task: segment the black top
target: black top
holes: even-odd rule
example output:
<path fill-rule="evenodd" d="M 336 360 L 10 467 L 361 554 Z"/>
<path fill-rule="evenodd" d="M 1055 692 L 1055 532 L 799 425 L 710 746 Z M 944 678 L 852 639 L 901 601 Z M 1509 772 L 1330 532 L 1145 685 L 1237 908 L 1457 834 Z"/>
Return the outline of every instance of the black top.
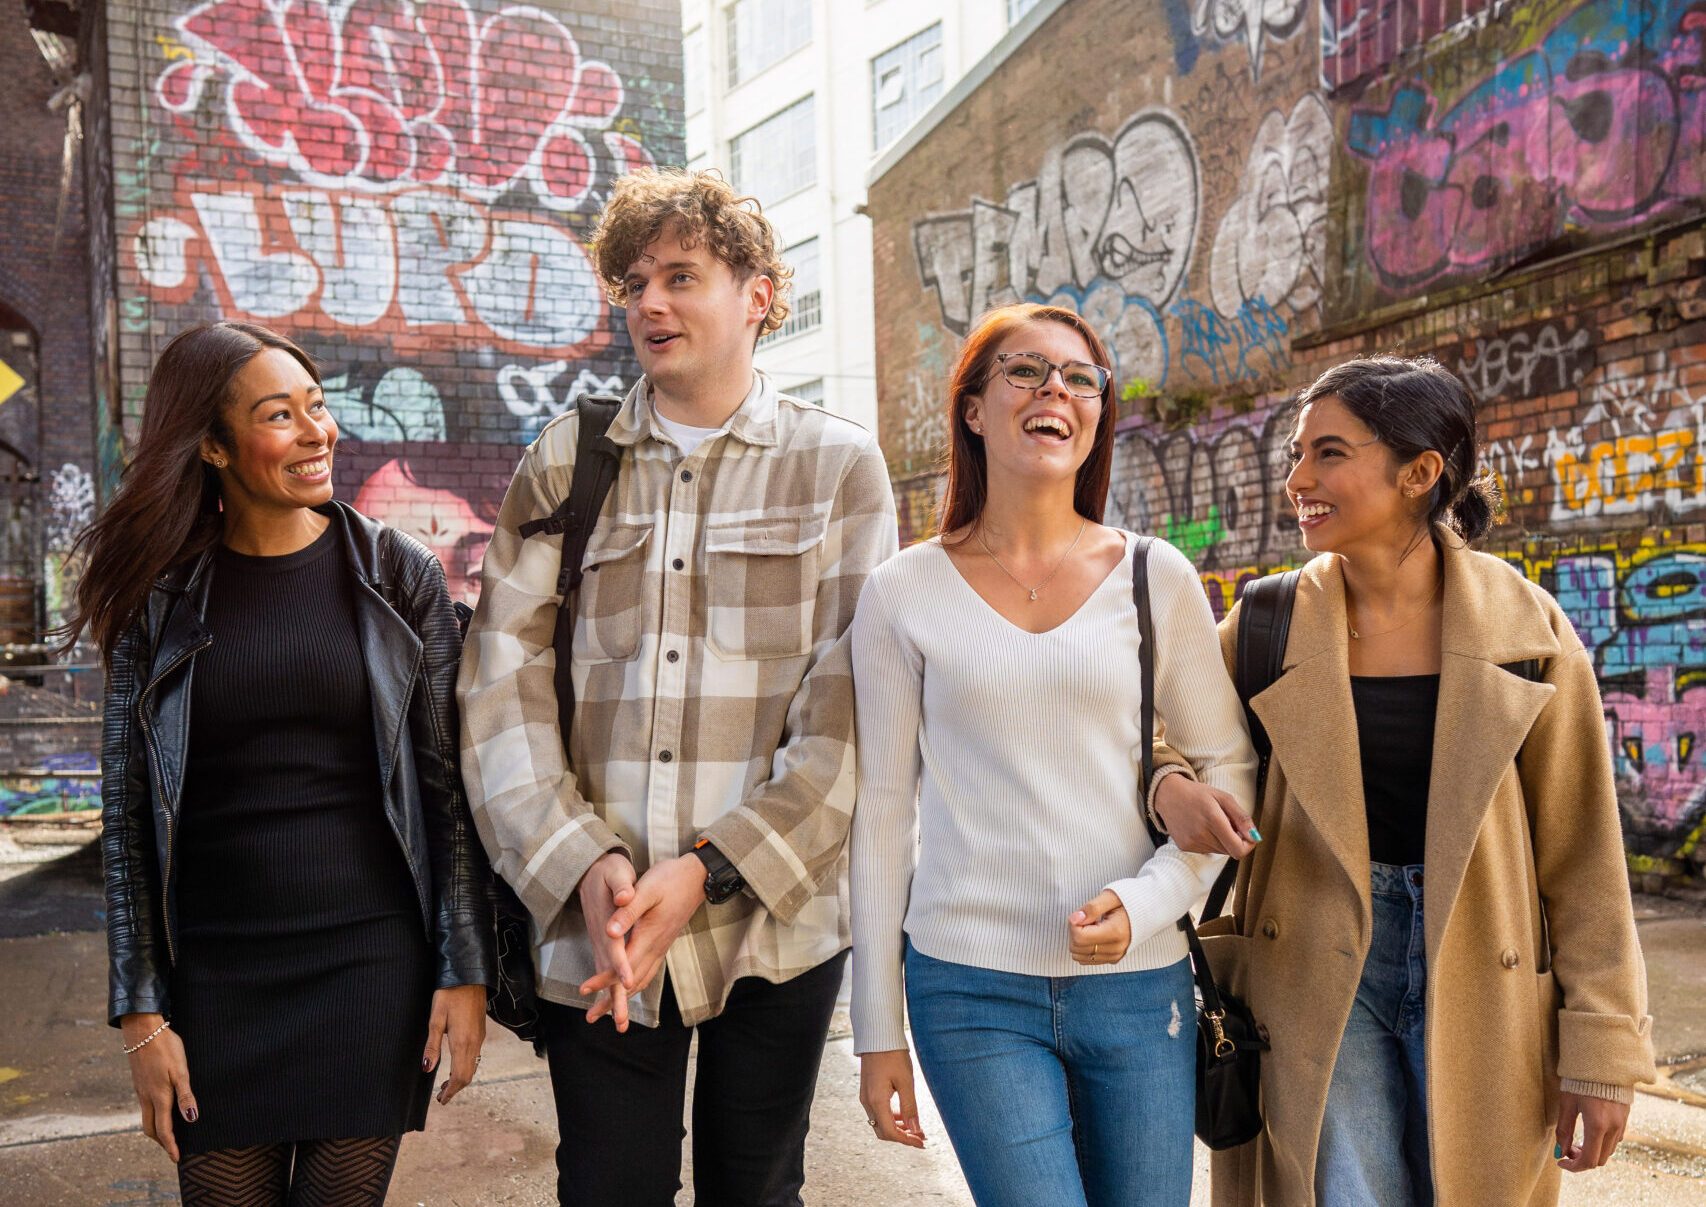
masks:
<path fill-rule="evenodd" d="M 1356 717 L 1371 859 L 1376 862 L 1403 865 L 1424 863 L 1426 820 L 1440 676 L 1432 675 L 1385 677 L 1350 677 Z"/>
<path fill-rule="evenodd" d="M 283 557 L 253 557 L 218 548 L 204 620 L 213 641 L 195 660 L 179 842 L 174 865 L 181 941 L 172 974 L 173 1025 L 190 1054 L 201 1116 L 173 1124 L 184 1152 L 311 1139 L 394 1135 L 423 1126 L 433 1078 L 419 1069 L 433 987 L 433 962 L 408 861 L 385 812 L 371 690 L 356 613 L 356 583 L 334 526 L 308 547 Z"/>

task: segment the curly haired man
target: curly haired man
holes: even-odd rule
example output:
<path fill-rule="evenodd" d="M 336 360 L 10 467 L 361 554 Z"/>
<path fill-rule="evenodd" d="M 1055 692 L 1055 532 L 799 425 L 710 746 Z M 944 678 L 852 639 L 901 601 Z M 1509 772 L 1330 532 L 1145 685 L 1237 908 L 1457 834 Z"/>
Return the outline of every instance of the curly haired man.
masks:
<path fill-rule="evenodd" d="M 618 182 L 592 240 L 597 271 L 625 320 L 643 372 L 607 430 L 621 461 L 583 559 L 583 583 L 563 601 L 550 542 L 520 536 L 522 525 L 552 514 L 570 491 L 580 415 L 572 411 L 549 424 L 522 457 L 487 552 L 460 681 L 464 774 L 478 827 L 496 866 L 534 917 L 542 1021 L 559 1121 L 559 1199 L 565 1204 L 673 1205 L 679 1182 L 689 1044 L 697 1031 L 693 1172 L 698 1203 L 763 1207 L 801 1204 L 803 1152 L 816 1077 L 849 946 L 845 842 L 855 799 L 854 714 L 848 628 L 866 574 L 896 549 L 896 518 L 884 461 L 872 436 L 855 424 L 783 394 L 752 363 L 757 340 L 786 319 L 788 278 L 767 219 L 714 173 L 643 171 Z M 573 719 L 565 752 L 554 682 L 553 630 L 559 605 L 573 609 Z"/>

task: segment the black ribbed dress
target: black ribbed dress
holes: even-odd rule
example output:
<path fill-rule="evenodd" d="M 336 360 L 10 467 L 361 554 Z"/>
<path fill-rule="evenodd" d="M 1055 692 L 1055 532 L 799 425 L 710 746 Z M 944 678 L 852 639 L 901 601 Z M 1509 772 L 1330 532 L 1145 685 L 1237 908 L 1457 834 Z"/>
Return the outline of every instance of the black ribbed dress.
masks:
<path fill-rule="evenodd" d="M 413 877 L 383 809 L 371 695 L 359 644 L 352 575 L 334 525 L 308 548 L 279 558 L 216 551 L 205 620 L 214 642 L 194 657 L 187 763 L 174 867 L 180 941 L 172 976 L 172 1025 L 183 1041 L 199 1120 L 173 1123 L 179 1145 L 188 1152 L 311 1139 L 387 1136 L 423 1127 L 434 1078 L 420 1070 L 435 974 Z"/>

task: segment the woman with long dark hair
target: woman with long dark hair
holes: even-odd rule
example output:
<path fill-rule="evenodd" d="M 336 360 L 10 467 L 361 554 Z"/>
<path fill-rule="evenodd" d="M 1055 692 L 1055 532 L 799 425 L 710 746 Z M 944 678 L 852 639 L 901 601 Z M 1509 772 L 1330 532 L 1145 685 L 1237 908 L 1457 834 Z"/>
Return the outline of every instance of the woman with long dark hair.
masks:
<path fill-rule="evenodd" d="M 854 1034 L 862 1061 L 861 1100 L 879 1139 L 922 1146 L 904 1019 L 909 1012 L 920 1063 L 979 1207 L 1024 1204 L 1181 1207 L 1190 1200 L 1195 1063 L 1193 982 L 1178 919 L 1209 886 L 1221 861 L 1154 845 L 1144 822 L 1139 627 L 1134 601 L 1133 534 L 1102 524 L 1114 444 L 1112 376 L 1105 345 L 1078 314 L 1060 308 L 1024 304 L 991 311 L 966 338 L 948 390 L 951 448 L 938 534 L 882 564 L 866 582 L 852 628 L 861 780 L 851 839 Z M 1146 555 L 1155 629 L 1155 709 L 1169 741 L 1209 784 L 1249 801 L 1256 766 L 1235 694 L 1219 660 L 1207 598 L 1188 559 L 1159 541 Z"/>
<path fill-rule="evenodd" d="M 458 629 L 440 565 L 420 544 L 332 500 L 331 470 L 338 434 L 312 361 L 288 340 L 255 325 L 222 322 L 185 331 L 164 348 L 148 384 L 139 442 L 114 500 L 80 540 L 87 557 L 67 638 L 87 631 L 104 651 L 108 675 L 102 759 L 111 1024 L 121 1028 L 146 1131 L 176 1161 L 185 1204 L 365 1205 L 383 1202 L 402 1132 L 422 1128 L 443 1043 L 451 1055 L 442 1103 L 468 1083 L 478 1062 L 494 960 L 483 856 L 461 792 L 453 689 L 459 655 Z"/>
<path fill-rule="evenodd" d="M 1255 822 L 1264 838 L 1239 868 L 1232 913 L 1201 928 L 1216 979 L 1244 998 L 1272 1038 L 1261 1069 L 1265 1132 L 1246 1146 L 1214 1155 L 1214 1202 L 1225 1205 L 1393 1207 L 1490 1203 L 1544 1207 L 1558 1201 L 1560 1173 L 1602 1166 L 1622 1136 L 1635 1083 L 1654 1077 L 1643 966 L 1634 925 L 1610 760 L 1592 657 L 1553 598 L 1506 563 L 1468 547 L 1488 530 L 1497 496 L 1478 464 L 1474 403 L 1464 385 L 1435 361 L 1374 357 L 1331 368 L 1301 395 L 1286 490 L 1311 559 L 1298 576 L 1280 677 L 1252 700 L 1273 751 Z M 1154 801 L 1175 842 L 1191 850 L 1246 855 L 1249 819 L 1234 801 L 1163 768 Z M 1235 666 L 1243 601 L 1220 625 L 1225 659 Z"/>

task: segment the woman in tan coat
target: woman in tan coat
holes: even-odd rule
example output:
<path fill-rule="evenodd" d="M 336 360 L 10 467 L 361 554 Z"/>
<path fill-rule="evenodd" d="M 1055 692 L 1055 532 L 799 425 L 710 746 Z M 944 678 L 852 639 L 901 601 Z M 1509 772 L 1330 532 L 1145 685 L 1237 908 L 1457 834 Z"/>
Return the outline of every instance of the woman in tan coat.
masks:
<path fill-rule="evenodd" d="M 1555 1204 L 1560 1173 L 1603 1165 L 1623 1134 L 1634 1084 L 1654 1077 L 1643 965 L 1633 919 L 1610 761 L 1593 663 L 1555 600 L 1501 561 L 1467 548 L 1490 524 L 1492 485 L 1477 476 L 1474 407 L 1463 385 L 1434 362 L 1378 358 L 1332 368 L 1302 395 L 1287 490 L 1312 559 L 1300 573 L 1281 677 L 1251 701 L 1274 746 L 1267 782 L 1254 823 L 1226 796 L 1179 774 L 1181 760 L 1160 746 L 1153 808 L 1183 849 L 1242 856 L 1232 914 L 1201 928 L 1215 977 L 1246 1000 L 1273 1041 L 1261 1068 L 1265 1130 L 1254 1142 L 1214 1156 L 1214 1203 L 1391 1207 Z M 1240 610 L 1221 623 L 1223 653 L 1233 667 Z"/>

